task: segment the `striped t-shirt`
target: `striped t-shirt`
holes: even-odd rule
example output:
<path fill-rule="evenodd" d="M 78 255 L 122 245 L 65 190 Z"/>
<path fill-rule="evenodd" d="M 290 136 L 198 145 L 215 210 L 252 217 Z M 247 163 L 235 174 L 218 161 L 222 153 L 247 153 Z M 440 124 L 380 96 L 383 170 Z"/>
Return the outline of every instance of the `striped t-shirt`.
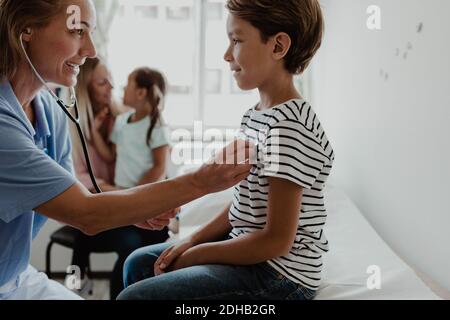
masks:
<path fill-rule="evenodd" d="M 328 242 L 323 232 L 323 228 L 327 215 L 324 203 L 324 186 L 333 164 L 334 153 L 318 118 L 309 104 L 301 99 L 295 99 L 267 110 L 260 111 L 253 108 L 247 111 L 243 118 L 241 125 L 241 133 L 257 145 L 257 163 L 251 170 L 250 175 L 235 188 L 233 202 L 229 212 L 229 219 L 233 228 L 229 236 L 236 237 L 262 229 L 266 226 L 268 203 L 268 192 L 269 186 L 267 177 L 276 177 L 286 179 L 303 187 L 303 192 L 301 209 L 295 241 L 288 255 L 272 259 L 268 262 L 272 267 L 291 280 L 313 290 L 317 290 L 320 284 L 322 264 L 322 254 L 328 251 Z"/>

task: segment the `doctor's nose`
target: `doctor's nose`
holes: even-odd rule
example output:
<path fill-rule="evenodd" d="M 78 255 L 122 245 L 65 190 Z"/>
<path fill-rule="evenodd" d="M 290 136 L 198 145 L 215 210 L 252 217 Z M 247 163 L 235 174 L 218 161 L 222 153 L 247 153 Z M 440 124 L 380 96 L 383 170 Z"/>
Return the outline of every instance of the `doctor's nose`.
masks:
<path fill-rule="evenodd" d="M 91 35 L 90 35 L 86 37 L 82 47 L 81 50 L 82 53 L 79 55 L 90 58 L 95 58 L 97 55 L 97 50 L 96 50 L 94 42 Z"/>

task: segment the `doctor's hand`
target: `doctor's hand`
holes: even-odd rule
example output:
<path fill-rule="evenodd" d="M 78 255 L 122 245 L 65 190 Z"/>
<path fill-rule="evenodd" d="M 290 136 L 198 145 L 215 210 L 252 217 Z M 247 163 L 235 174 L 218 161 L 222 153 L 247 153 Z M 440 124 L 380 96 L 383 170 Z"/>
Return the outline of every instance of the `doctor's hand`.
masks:
<path fill-rule="evenodd" d="M 179 241 L 165 250 L 161 254 L 157 260 L 154 265 L 154 272 L 155 276 L 165 273 L 173 269 L 172 263 L 176 261 L 183 253 L 194 246 L 195 244 L 192 238 L 187 238 Z"/>
<path fill-rule="evenodd" d="M 170 219 L 175 218 L 180 211 L 180 208 L 176 208 L 169 211 L 156 217 L 157 218 L 153 218 L 141 223 L 135 224 L 136 227 L 147 230 L 161 230 L 168 226 L 170 222 Z"/>
<path fill-rule="evenodd" d="M 193 179 L 195 186 L 209 193 L 218 192 L 229 188 L 235 185 L 247 177 L 252 166 L 251 159 L 254 159 L 255 147 L 250 141 L 246 140 L 237 139 L 218 152 L 217 152 L 215 156 L 202 165 L 193 175 Z"/>

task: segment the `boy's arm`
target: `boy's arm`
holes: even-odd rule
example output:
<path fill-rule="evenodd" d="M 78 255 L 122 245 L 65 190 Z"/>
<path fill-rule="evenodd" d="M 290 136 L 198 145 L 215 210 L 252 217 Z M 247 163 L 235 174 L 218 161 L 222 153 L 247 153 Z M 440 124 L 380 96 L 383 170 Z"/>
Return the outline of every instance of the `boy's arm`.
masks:
<path fill-rule="evenodd" d="M 191 234 L 191 239 L 194 245 L 198 245 L 204 243 L 216 241 L 220 240 L 232 230 L 232 227 L 227 216 L 231 206 L 231 203 L 222 210 L 222 211 L 206 224 L 203 226 L 192 235 Z"/>
<path fill-rule="evenodd" d="M 169 266 L 170 271 L 173 267 L 172 262 L 179 261 L 179 256 L 183 254 L 187 250 L 195 246 L 203 243 L 212 242 L 220 240 L 232 230 L 232 227 L 228 219 L 228 213 L 231 206 L 230 202 L 222 211 L 206 224 L 191 235 L 165 250 L 159 257 L 155 264 L 155 274 L 160 274 L 165 272 L 161 270 Z"/>
<path fill-rule="evenodd" d="M 294 242 L 298 225 L 302 194 L 303 188 L 294 183 L 284 179 L 269 177 L 269 194 L 267 220 L 266 227 L 262 230 L 258 231 L 236 238 L 224 241 L 211 243 L 203 243 L 191 248 L 182 254 L 174 263 L 173 269 L 178 269 L 194 265 L 211 264 L 249 265 L 259 263 L 287 254 L 291 248 Z"/>
<path fill-rule="evenodd" d="M 166 145 L 152 150 L 153 162 L 153 166 L 141 179 L 138 183 L 138 185 L 142 185 L 159 181 L 165 178 L 167 158 L 169 153 L 169 147 L 170 146 Z"/>

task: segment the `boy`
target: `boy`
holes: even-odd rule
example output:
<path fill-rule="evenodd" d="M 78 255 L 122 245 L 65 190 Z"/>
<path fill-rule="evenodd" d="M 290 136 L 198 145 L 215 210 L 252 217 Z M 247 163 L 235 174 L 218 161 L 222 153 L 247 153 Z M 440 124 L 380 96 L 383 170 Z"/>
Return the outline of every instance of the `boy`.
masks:
<path fill-rule="evenodd" d="M 124 268 L 126 290 L 120 295 L 121 299 L 313 299 L 319 287 L 323 253 L 328 250 L 328 243 L 322 231 L 326 218 L 323 189 L 334 160 L 334 153 L 317 117 L 309 104 L 301 98 L 293 83 L 293 76 L 304 71 L 320 46 L 323 29 L 322 14 L 317 0 L 228 0 L 227 7 L 230 12 L 227 24 L 230 45 L 224 57 L 229 64 L 239 87 L 244 90 L 259 89 L 260 102 L 243 116 L 241 131 L 258 145 L 258 159 L 249 176 L 235 187 L 233 202 L 205 226 L 188 238 L 171 245 L 163 244 L 137 250 L 128 258 Z"/>

